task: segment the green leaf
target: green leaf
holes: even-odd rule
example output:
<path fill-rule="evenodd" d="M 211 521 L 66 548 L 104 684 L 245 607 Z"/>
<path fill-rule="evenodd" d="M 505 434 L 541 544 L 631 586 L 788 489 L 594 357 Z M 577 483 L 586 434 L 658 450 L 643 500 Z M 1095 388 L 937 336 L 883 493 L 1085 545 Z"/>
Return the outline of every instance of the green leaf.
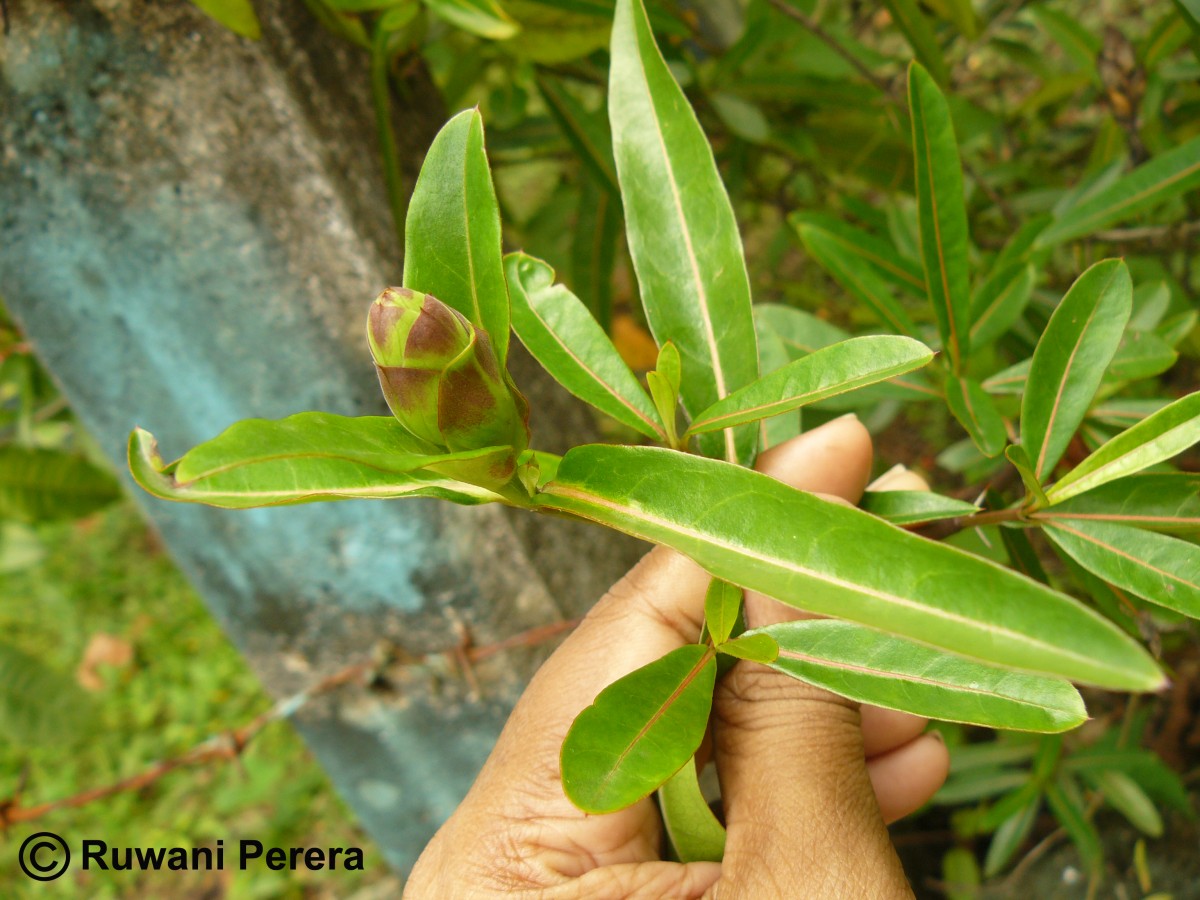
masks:
<path fill-rule="evenodd" d="M 627 238 L 650 328 L 660 345 L 670 340 L 678 347 L 683 361 L 682 402 L 690 417 L 757 378 L 757 357 L 748 276 L 733 210 L 719 176 L 710 145 L 686 99 L 659 52 L 640 0 L 618 0 L 612 40 L 610 78 L 610 115 L 618 175 L 626 216 Z M 703 453 L 749 464 L 755 456 L 758 430 L 752 427 L 700 439 Z"/>
<path fill-rule="evenodd" d="M 40 659 L 6 643 L 0 643 L 0 721 L 0 730 L 7 741 L 23 747 L 41 747 L 71 745 L 88 735 L 96 717 L 96 705 L 69 675 L 52 668 Z"/>
<path fill-rule="evenodd" d="M 128 460 L 134 479 L 146 491 L 159 498 L 236 509 L 351 498 L 384 499 L 415 496 L 434 497 L 468 505 L 503 500 L 493 491 L 457 480 L 439 470 L 465 470 L 481 477 L 494 470 L 498 481 L 513 474 L 512 447 L 496 447 L 442 456 L 426 456 L 411 448 L 415 439 L 391 417 L 348 418 L 310 411 L 277 421 L 254 419 L 240 421 L 218 437 L 193 449 L 176 463 L 167 466 L 160 457 L 152 434 L 136 428 L 129 438 Z"/>
<path fill-rule="evenodd" d="M 614 682 L 577 716 L 561 748 L 562 785 L 569 800 L 587 813 L 605 813 L 622 809 L 647 796 L 683 767 L 694 754 L 707 728 L 717 667 L 712 649 L 688 644 Z"/>
<path fill-rule="evenodd" d="M 597 180 L 616 198 L 620 197 L 615 161 L 613 157 L 612 140 L 605 110 L 594 113 L 588 110 L 567 90 L 563 87 L 561 81 L 540 70 L 535 79 L 551 114 L 580 158 L 589 168 Z"/>
<path fill-rule="evenodd" d="M 994 271 L 975 293 L 972 302 L 972 326 L 970 332 L 970 343 L 976 347 L 986 346 L 1000 337 L 1019 320 L 1030 299 L 1036 276 L 1033 266 L 1022 261 Z"/>
<path fill-rule="evenodd" d="M 676 423 L 676 412 L 679 400 L 681 376 L 681 357 L 673 342 L 668 341 L 660 347 L 655 370 L 647 373 L 647 383 L 660 419 L 665 426 L 667 443 L 674 448 L 679 444 Z"/>
<path fill-rule="evenodd" d="M 716 647 L 717 652 L 741 659 L 765 664 L 769 664 L 775 661 L 779 654 L 779 648 L 772 636 L 764 633 L 743 634 L 735 639 L 722 643 Z"/>
<path fill-rule="evenodd" d="M 697 415 L 688 430 L 688 434 L 700 434 L 760 420 L 900 375 L 926 365 L 933 357 L 933 352 L 915 339 L 896 336 L 864 336 L 823 348 L 785 366 L 732 394 Z"/>
<path fill-rule="evenodd" d="M 483 121 L 477 109 L 460 112 L 442 128 L 428 151 L 410 201 L 405 231 L 404 287 L 432 295 L 451 306 L 488 333 L 502 370 L 506 364 L 509 335 L 509 302 L 502 259 L 499 209 L 484 146 Z"/>
<path fill-rule="evenodd" d="M 1036 521 L 1062 518 L 1109 521 L 1136 527 L 1165 532 L 1195 532 L 1200 530 L 1200 474 L 1139 474 L 1116 480 L 1037 511 L 1031 518 Z"/>
<path fill-rule="evenodd" d="M 1050 580 L 1024 528 L 1003 527 L 998 530 L 1012 567 L 1024 575 L 1043 584 L 1049 584 Z"/>
<path fill-rule="evenodd" d="M 1200 618 L 1200 548 L 1193 543 L 1166 535 L 1103 521 L 1055 520 L 1044 525 L 1047 537 L 1085 569 L 1102 579 L 1157 604 L 1195 618 Z"/>
<path fill-rule="evenodd" d="M 1039 732 L 1060 732 L 1077 726 L 1088 718 L 1081 698 L 1069 682 L 995 668 L 857 624 L 832 620 L 791 621 L 748 632 L 746 637 L 767 633 L 779 643 L 779 655 L 771 667 L 795 678 L 861 702 L 947 721 Z"/>
<path fill-rule="evenodd" d="M 873 310 L 883 323 L 893 330 L 908 335 L 916 335 L 918 331 L 910 316 L 892 295 L 889 288 L 871 267 L 862 265 L 862 260 L 845 250 L 843 242 L 825 230 L 809 224 L 800 224 L 797 229 L 803 243 L 810 254 L 838 283 L 855 297 Z"/>
<path fill-rule="evenodd" d="M 755 321 L 758 347 L 760 372 L 767 375 L 786 365 L 791 360 L 781 338 L 768 327 L 760 318 L 756 317 Z M 764 450 L 784 442 L 800 434 L 801 428 L 801 415 L 797 410 L 760 421 L 760 447 Z"/>
<path fill-rule="evenodd" d="M 1026 803 L 1001 823 L 990 842 L 984 864 L 984 876 L 990 878 L 1001 872 L 1015 854 L 1026 841 L 1034 826 L 1040 806 L 1040 797 L 1036 797 Z"/>
<path fill-rule="evenodd" d="M 991 398 L 979 383 L 970 378 L 961 378 L 951 373 L 947 373 L 945 384 L 945 396 L 948 407 L 982 453 L 988 457 L 995 457 L 1003 450 L 1007 439 L 1007 434 L 1004 421 Z"/>
<path fill-rule="evenodd" d="M 891 523 L 904 526 L 923 524 L 934 521 L 972 515 L 980 510 L 974 504 L 926 491 L 867 491 L 863 495 L 860 505 L 862 509 Z"/>
<path fill-rule="evenodd" d="M 1152 377 L 1167 371 L 1175 365 L 1179 355 L 1164 339 L 1152 332 L 1127 331 L 1118 348 L 1104 377 L 1104 381 L 1112 383 L 1134 381 Z"/>
<path fill-rule="evenodd" d="M 1114 356 L 1130 314 L 1132 302 L 1132 282 L 1123 260 L 1107 260 L 1091 266 L 1073 285 L 1054 312 L 1035 348 L 1021 409 L 1021 443 L 1032 461 L 1034 474 L 1039 481 L 1047 481 L 1083 419 L 1101 382 L 1105 370 Z"/>
<path fill-rule="evenodd" d="M 1089 418 L 1123 429 L 1142 421 L 1151 415 L 1169 405 L 1173 401 L 1163 398 L 1152 399 L 1106 399 L 1096 404 L 1088 413 Z"/>
<path fill-rule="evenodd" d="M 918 296 L 926 296 L 926 283 L 921 265 L 900 254 L 889 241 L 880 238 L 829 215 L 811 212 L 794 212 L 788 215 L 788 221 L 799 236 L 805 226 L 821 231 L 829 238 L 837 242 L 847 254 L 869 264 L 882 277 Z"/>
<path fill-rule="evenodd" d="M 984 389 L 989 393 L 995 395 L 1011 395 L 1020 396 L 1024 394 L 1031 366 L 1032 359 L 1025 359 L 986 379 L 983 383 Z"/>
<path fill-rule="evenodd" d="M 929 296 L 936 316 L 944 347 L 949 357 L 953 371 L 960 371 L 969 349 L 969 332 L 971 324 L 971 303 L 968 274 L 968 227 L 958 146 L 946 98 L 930 75 L 920 64 L 913 63 L 909 71 L 909 100 L 913 123 L 913 140 L 921 245 Z"/>
<path fill-rule="evenodd" d="M 711 810 L 700 789 L 694 756 L 673 776 L 662 785 L 659 796 L 663 822 L 670 840 L 681 862 L 708 861 L 720 861 L 724 854 L 726 831 Z"/>
<path fill-rule="evenodd" d="M 736 586 L 714 578 L 707 589 L 705 601 L 705 622 L 710 636 L 715 644 L 721 644 L 729 639 L 737 621 L 742 601 L 742 590 Z"/>
<path fill-rule="evenodd" d="M 1037 246 L 1047 247 L 1088 235 L 1132 217 L 1170 198 L 1179 196 L 1200 186 L 1200 135 L 1177 147 L 1153 158 L 1105 189 L 1069 210 L 1039 236 Z"/>
<path fill-rule="evenodd" d="M 762 303 L 754 305 L 754 316 L 760 332 L 767 330 L 776 335 L 783 344 L 791 361 L 798 359 L 826 346 L 849 339 L 852 335 L 847 331 L 805 311 L 779 304 Z"/>
<path fill-rule="evenodd" d="M 1045 493 L 1033 470 L 1033 465 L 1023 447 L 1019 445 L 1013 445 L 1006 448 L 1005 456 L 1017 470 L 1025 486 L 1029 496 L 1035 498 L 1038 504 L 1044 506 L 1048 504 Z"/>
<path fill-rule="evenodd" d="M 1174 0 L 1174 5 L 1193 32 L 1195 36 L 1200 37 L 1200 0 Z"/>
<path fill-rule="evenodd" d="M 1086 492 L 1107 482 L 1133 474 L 1172 457 L 1200 441 L 1200 391 L 1172 403 L 1108 441 L 1047 491 L 1047 496 L 1052 504 Z"/>
<path fill-rule="evenodd" d="M 1107 803 L 1122 814 L 1135 828 L 1151 837 L 1160 837 L 1163 833 L 1163 820 L 1154 803 L 1132 778 L 1120 771 L 1104 771 L 1093 774 L 1089 780 L 1093 788 L 1103 792 Z"/>
<path fill-rule="evenodd" d="M 654 440 L 666 440 L 666 433 L 652 402 L 603 330 L 581 302 L 563 285 L 554 283 L 554 270 L 543 261 L 523 253 L 511 253 L 504 258 L 512 306 L 512 324 L 517 336 L 549 374 L 571 393 L 629 427 Z"/>
<path fill-rule="evenodd" d="M 119 485 L 109 473 L 98 468 L 82 457 L 55 449 L 9 445 L 0 447 L 0 519 L 13 519 L 29 523 L 83 517 L 115 501 L 120 495 Z"/>
<path fill-rule="evenodd" d="M 1103 41 L 1089 31 L 1068 13 L 1042 5 L 1031 5 L 1030 12 L 1040 23 L 1054 40 L 1074 62 L 1076 67 L 1096 77 L 1098 82 L 1097 60 L 1103 47 Z"/>
<path fill-rule="evenodd" d="M 261 40 L 261 25 L 250 0 L 191 0 L 193 5 L 218 23 L 238 35 L 253 40 Z"/>
<path fill-rule="evenodd" d="M 520 31 L 520 27 L 495 0 L 423 0 L 426 6 L 436 15 L 458 28 L 481 37 L 492 40 L 505 40 L 514 36 Z"/>
<path fill-rule="evenodd" d="M 991 562 L 946 545 L 922 539 L 858 510 L 830 503 L 751 470 L 670 450 L 586 444 L 571 450 L 562 460 L 557 477 L 535 498 L 540 507 L 570 513 L 681 551 L 716 577 L 814 613 L 835 615 L 991 662 L 1121 689 L 1154 690 L 1163 678 L 1146 652 L 1108 621 L 1077 602 Z"/>
<path fill-rule="evenodd" d="M 979 869 L 974 854 L 968 849 L 961 847 L 955 847 L 945 853 L 942 862 L 942 871 L 946 900 L 974 900 L 978 897 L 981 882 Z"/>
<path fill-rule="evenodd" d="M 1086 868 L 1090 871 L 1096 871 L 1101 867 L 1103 856 L 1099 836 L 1094 826 L 1086 815 L 1081 798 L 1069 777 L 1064 773 L 1046 787 L 1046 797 L 1049 807 L 1076 847 Z"/>
<path fill-rule="evenodd" d="M 940 84 L 949 84 L 950 73 L 933 28 L 919 8 L 915 0 L 882 0 L 893 20 L 905 36 L 913 50 L 916 57 Z"/>

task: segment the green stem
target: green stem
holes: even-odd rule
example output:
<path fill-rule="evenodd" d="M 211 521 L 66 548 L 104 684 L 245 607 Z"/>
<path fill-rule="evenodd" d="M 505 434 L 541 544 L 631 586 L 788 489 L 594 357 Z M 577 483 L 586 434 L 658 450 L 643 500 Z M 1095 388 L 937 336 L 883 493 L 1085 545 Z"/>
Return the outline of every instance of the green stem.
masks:
<path fill-rule="evenodd" d="M 389 203 L 399 248 L 403 248 L 407 200 L 403 187 L 403 175 L 400 164 L 398 147 L 391 121 L 389 33 L 377 27 L 372 37 L 370 75 L 372 98 Z"/>

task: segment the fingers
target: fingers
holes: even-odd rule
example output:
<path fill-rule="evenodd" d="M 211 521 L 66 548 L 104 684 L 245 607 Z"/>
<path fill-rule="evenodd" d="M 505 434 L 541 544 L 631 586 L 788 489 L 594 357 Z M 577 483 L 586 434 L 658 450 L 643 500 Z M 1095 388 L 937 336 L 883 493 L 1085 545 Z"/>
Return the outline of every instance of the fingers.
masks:
<path fill-rule="evenodd" d="M 949 752 L 937 732 L 930 732 L 887 753 L 868 760 L 867 768 L 884 820 L 889 824 L 919 809 L 944 783 L 949 767 Z"/>
<path fill-rule="evenodd" d="M 902 868 L 892 846 L 864 760 L 864 740 L 857 704 L 762 667 L 739 664 L 722 682 L 717 692 L 715 742 L 728 834 L 719 895 L 723 897 L 867 896 L 884 898 L 910 895 Z M 762 470 L 794 486 L 856 502 L 868 482 L 872 447 L 866 430 L 855 418 L 842 418 L 804 436 L 810 443 L 803 453 L 794 440 L 761 457 Z M 747 593 L 746 622 L 753 627 L 794 617 L 797 613 L 759 594 Z M 904 720 L 881 720 L 879 747 L 889 749 L 912 738 Z M 902 755 L 880 770 L 886 786 L 894 780 L 893 766 L 905 762 Z M 894 807 L 904 808 L 911 798 L 896 791 Z"/>

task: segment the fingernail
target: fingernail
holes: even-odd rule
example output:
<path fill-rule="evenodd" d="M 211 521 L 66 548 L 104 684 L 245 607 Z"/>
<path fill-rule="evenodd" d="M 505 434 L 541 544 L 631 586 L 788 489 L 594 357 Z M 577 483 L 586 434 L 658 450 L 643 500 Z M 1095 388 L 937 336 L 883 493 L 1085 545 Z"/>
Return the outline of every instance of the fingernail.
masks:
<path fill-rule="evenodd" d="M 945 739 L 943 735 L 940 731 L 935 729 L 932 729 L 924 733 L 928 736 L 930 736 L 937 740 L 940 743 L 944 745 L 945 743 Z"/>
<path fill-rule="evenodd" d="M 908 472 L 907 466 L 900 462 L 885 472 L 868 485 L 867 489 L 873 491 L 879 491 L 885 489 L 888 484 L 896 480 L 897 477 Z"/>

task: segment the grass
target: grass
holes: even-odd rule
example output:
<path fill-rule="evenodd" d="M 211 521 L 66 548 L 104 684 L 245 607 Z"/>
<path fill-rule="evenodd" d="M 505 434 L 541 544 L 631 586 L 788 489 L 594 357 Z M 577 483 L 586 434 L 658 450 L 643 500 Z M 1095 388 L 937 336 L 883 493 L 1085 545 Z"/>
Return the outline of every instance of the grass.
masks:
<path fill-rule="evenodd" d="M 111 783 L 164 758 L 177 756 L 213 734 L 244 724 L 271 704 L 249 669 L 130 505 L 122 504 L 81 522 L 38 528 L 46 557 L 36 566 L 0 576 L 0 643 L 24 652 L 59 673 L 60 688 L 41 691 L 57 696 L 27 707 L 25 714 L 39 719 L 28 732 L 37 745 L 15 743 L 12 728 L 0 740 L 0 804 L 25 780 L 21 805 L 31 806 Z M 290 725 L 274 722 L 251 743 L 241 759 L 173 772 L 146 789 L 122 793 L 79 808 L 53 812 L 0 834 L 0 895 L 106 898 L 159 896 L 257 898 L 346 896 L 390 878 L 378 849 L 369 841 Z M 30 882 L 17 867 L 17 849 L 26 836 L 42 829 L 62 834 L 74 850 L 85 837 L 103 839 L 111 846 L 207 847 L 225 841 L 224 872 L 80 872 L 77 867 L 50 887 Z M 359 847 L 364 851 L 364 871 L 273 871 L 260 864 L 239 872 L 235 849 L 242 838 L 254 838 L 266 846 Z M 111 648 L 131 650 L 127 663 L 97 667 L 91 691 L 74 690 L 77 668 L 96 635 L 112 635 Z M 0 704 L 12 705 L 14 688 L 21 682 L 11 677 L 0 684 Z M 80 694 L 83 706 L 62 705 L 71 694 Z"/>

